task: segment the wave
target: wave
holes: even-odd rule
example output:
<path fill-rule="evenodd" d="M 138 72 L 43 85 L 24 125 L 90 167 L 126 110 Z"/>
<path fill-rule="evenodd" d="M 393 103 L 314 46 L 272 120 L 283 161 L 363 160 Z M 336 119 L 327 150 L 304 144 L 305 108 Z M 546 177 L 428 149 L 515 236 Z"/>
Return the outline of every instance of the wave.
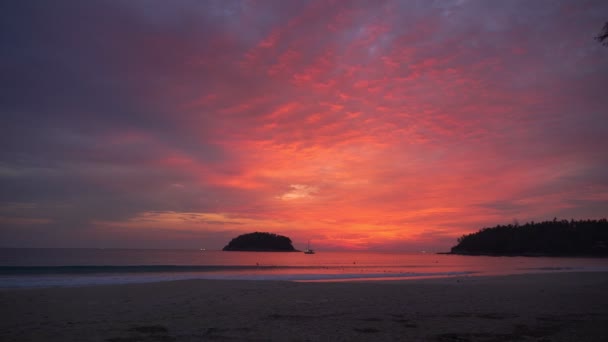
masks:
<path fill-rule="evenodd" d="M 291 268 L 293 267 L 269 266 L 227 266 L 223 265 L 219 266 L 208 265 L 202 266 L 180 265 L 147 265 L 125 266 L 102 266 L 0 266 L 0 275 L 62 274 L 84 274 L 107 273 L 153 273 L 176 272 L 203 272 L 226 271 L 252 270 L 259 269 L 270 269 Z"/>
<path fill-rule="evenodd" d="M 374 270 L 383 270 L 410 268 L 422 268 L 422 266 L 379 266 L 375 265 L 369 266 L 285 266 L 263 265 L 133 265 L 127 266 L 105 265 L 80 265 L 76 266 L 0 266 L 0 275 L 39 275 L 62 274 L 86 274 L 109 273 L 171 273 L 194 272 L 228 272 L 251 271 L 294 271 L 321 270 L 325 272 L 344 270 L 344 271 L 357 269 Z"/>
<path fill-rule="evenodd" d="M 427 277 L 444 277 L 468 275 L 476 272 L 457 270 L 445 271 L 422 269 L 413 270 L 409 267 L 381 266 L 255 266 L 246 265 L 236 266 L 217 265 L 213 266 L 207 265 L 192 266 L 188 265 L 152 265 L 130 266 L 0 266 L 0 288 L 65 287 L 96 285 L 138 283 L 199 279 L 216 280 L 257 280 L 280 281 L 329 281 L 384 280 L 409 279 Z"/>
<path fill-rule="evenodd" d="M 350 281 L 392 280 L 426 278 L 462 276 L 478 273 L 466 271 L 460 272 L 411 272 L 389 273 L 298 273 L 294 274 L 286 273 L 260 273 L 243 271 L 241 272 L 201 272 L 165 273 L 156 272 L 146 273 L 86 273 L 76 274 L 70 273 L 24 274 L 0 275 L 0 289 L 15 288 L 64 287 L 74 287 L 96 285 L 142 283 L 187 280 L 229 280 L 278 281 L 321 282 Z"/>

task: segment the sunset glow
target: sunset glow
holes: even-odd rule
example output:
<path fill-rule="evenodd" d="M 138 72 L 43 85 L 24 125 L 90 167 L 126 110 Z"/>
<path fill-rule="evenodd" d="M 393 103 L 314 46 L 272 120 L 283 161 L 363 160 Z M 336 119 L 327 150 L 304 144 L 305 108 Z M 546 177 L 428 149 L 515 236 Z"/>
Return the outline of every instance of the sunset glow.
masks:
<path fill-rule="evenodd" d="M 47 247 L 220 248 L 236 235 L 260 230 L 291 236 L 295 247 L 303 249 L 309 239 L 316 249 L 446 251 L 463 234 L 496 224 L 560 218 L 599 218 L 608 216 L 608 49 L 592 39 L 608 18 L 608 5 L 603 1 L 386 1 L 113 1 L 15 2 L 2 6 L 2 64 L 0 184 L 0 244 L 5 247 Z"/>

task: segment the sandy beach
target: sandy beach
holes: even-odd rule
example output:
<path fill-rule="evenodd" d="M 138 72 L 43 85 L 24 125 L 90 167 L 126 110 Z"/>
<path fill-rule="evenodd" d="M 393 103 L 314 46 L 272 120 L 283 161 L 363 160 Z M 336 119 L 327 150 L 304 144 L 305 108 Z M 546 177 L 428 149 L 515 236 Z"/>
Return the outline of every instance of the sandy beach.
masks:
<path fill-rule="evenodd" d="M 388 282 L 303 283 L 263 281 L 223 281 L 199 280 L 156 283 L 62 288 L 0 290 L 0 341 L 197 341 L 212 340 L 295 341 L 595 341 L 608 340 L 608 273 L 555 273 L 488 277 L 469 277 Z"/>

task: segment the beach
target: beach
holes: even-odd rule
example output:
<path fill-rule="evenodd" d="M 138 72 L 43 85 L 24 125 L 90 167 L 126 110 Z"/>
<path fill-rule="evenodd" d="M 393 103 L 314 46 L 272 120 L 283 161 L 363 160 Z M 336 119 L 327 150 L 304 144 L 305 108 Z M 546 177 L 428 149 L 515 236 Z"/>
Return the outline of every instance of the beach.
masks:
<path fill-rule="evenodd" d="M 152 283 L 30 289 L 5 289 L 0 292 L 0 341 L 191 341 L 214 340 L 291 341 L 591 341 L 608 340 L 608 272 L 568 273 L 527 274 L 506 276 L 460 277 L 399 281 L 353 282 L 311 282 L 190 280 Z"/>

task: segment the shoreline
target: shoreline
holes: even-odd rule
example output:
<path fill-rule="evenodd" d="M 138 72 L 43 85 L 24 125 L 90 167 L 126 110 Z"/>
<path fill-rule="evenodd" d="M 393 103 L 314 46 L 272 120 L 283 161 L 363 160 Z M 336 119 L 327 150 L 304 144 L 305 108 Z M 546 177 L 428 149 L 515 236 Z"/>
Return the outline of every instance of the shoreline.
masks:
<path fill-rule="evenodd" d="M 355 267 L 355 272 L 335 273 L 273 273 L 274 270 L 287 268 L 300 269 L 309 269 L 311 267 L 249 266 L 146 266 L 140 270 L 141 266 L 85 266 L 67 267 L 26 267 L 22 271 L 20 267 L 15 267 L 16 273 L 5 273 L 12 267 L 0 267 L 0 291 L 24 289 L 75 288 L 93 286 L 108 286 L 134 284 L 149 284 L 180 281 L 243 281 L 321 283 L 376 282 L 409 282 L 427 279 L 447 279 L 477 277 L 496 277 L 516 275 L 566 273 L 597 273 L 608 272 L 605 267 L 599 268 L 554 267 L 522 268 L 499 272 L 479 271 L 406 272 L 400 271 L 389 272 L 383 265 L 377 272 L 369 272 L 370 266 L 361 268 Z M 217 273 L 209 270 L 224 269 L 249 270 L 255 273 Z M 46 268 L 64 270 L 60 272 L 49 270 L 40 272 Z M 347 269 L 352 266 L 339 267 L 339 269 Z M 328 267 L 320 267 L 322 271 Z M 121 273 L 123 269 L 129 271 Z"/>
<path fill-rule="evenodd" d="M 311 282 L 224 280 L 184 280 L 167 282 L 46 288 L 5 289 L 0 292 L 0 340 L 31 341 L 156 341 L 243 340 L 300 341 L 313 340 L 363 341 L 382 340 L 458 341 L 549 341 L 598 341 L 608 339 L 608 272 L 559 272 L 495 276 L 490 275 L 390 281 Z"/>
<path fill-rule="evenodd" d="M 446 255 L 469 256 L 476 256 L 499 257 L 515 257 L 538 258 L 571 258 L 594 259 L 608 259 L 608 255 L 602 254 L 595 255 L 593 254 L 554 254 L 532 253 L 522 253 L 506 254 L 502 253 L 466 252 L 437 252 L 436 255 Z"/>
<path fill-rule="evenodd" d="M 318 283 L 354 283 L 413 282 L 431 279 L 450 279 L 484 277 L 505 277 L 519 275 L 538 275 L 568 273 L 608 273 L 606 269 L 559 267 L 542 267 L 540 268 L 524 268 L 503 272 L 471 271 L 459 271 L 427 273 L 400 272 L 358 273 L 296 273 L 292 274 L 270 273 L 236 273 L 228 274 L 209 272 L 205 272 L 198 274 L 190 272 L 166 272 L 158 273 L 146 271 L 119 273 L 106 272 L 52 273 L 32 273 L 0 274 L 0 292 L 25 289 L 80 288 L 94 286 L 115 286 L 190 281 L 271 282 Z M 266 270 L 263 266 L 249 266 L 243 268 L 254 270 Z M 268 266 L 266 272 L 273 270 L 280 267 Z M 199 267 L 185 266 L 187 270 L 195 270 Z M 117 267 L 131 269 L 130 265 L 126 267 Z M 104 269 L 107 267 L 92 267 Z M 62 269 L 72 267 L 58 267 Z M 209 268 L 203 265 L 203 269 Z M 162 270 L 167 267 L 161 266 Z"/>

